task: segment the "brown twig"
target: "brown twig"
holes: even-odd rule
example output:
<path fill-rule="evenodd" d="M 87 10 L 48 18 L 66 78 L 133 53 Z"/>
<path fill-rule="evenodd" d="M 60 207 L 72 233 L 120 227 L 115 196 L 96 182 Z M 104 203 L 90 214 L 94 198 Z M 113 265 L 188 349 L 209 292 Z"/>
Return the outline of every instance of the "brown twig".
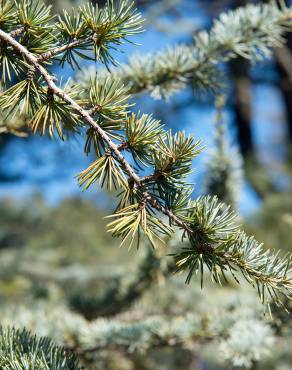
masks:
<path fill-rule="evenodd" d="M 101 105 L 98 104 L 93 107 L 89 109 L 88 108 L 88 113 L 92 116 L 99 112 L 101 109 L 102 108 Z"/>
<path fill-rule="evenodd" d="M 23 26 L 11 32 L 10 31 L 10 36 L 14 38 L 18 37 L 28 30 L 29 26 L 28 28 L 28 25 L 24 25 L 26 26 Z"/>
<path fill-rule="evenodd" d="M 155 181 L 162 177 L 162 174 L 160 172 L 156 171 L 153 174 L 145 176 L 141 178 L 141 182 L 145 184 L 145 183 L 149 183 L 153 181 Z"/>
<path fill-rule="evenodd" d="M 69 43 L 53 49 L 38 56 L 37 60 L 39 63 L 45 61 L 49 60 L 57 55 L 62 54 L 62 53 L 73 49 L 81 45 L 84 45 L 93 41 L 94 39 L 94 35 L 91 35 L 86 38 L 77 40 L 75 40 Z"/>

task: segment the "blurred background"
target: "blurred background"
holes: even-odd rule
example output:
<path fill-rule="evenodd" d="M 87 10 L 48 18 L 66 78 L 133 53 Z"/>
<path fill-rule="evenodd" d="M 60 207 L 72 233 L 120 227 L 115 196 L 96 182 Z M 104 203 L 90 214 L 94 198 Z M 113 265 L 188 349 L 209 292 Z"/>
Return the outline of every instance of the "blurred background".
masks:
<path fill-rule="evenodd" d="M 28 135 L 26 138 L 4 133 L 0 137 L 0 310 L 2 324 L 24 326 L 41 335 L 48 335 L 61 344 L 71 346 L 80 342 L 99 343 L 95 351 L 80 352 L 81 361 L 87 369 L 127 370 L 174 369 L 179 370 L 244 368 L 285 370 L 292 369 L 292 342 L 291 317 L 276 308 L 273 320 L 264 315 L 256 293 L 244 285 L 240 287 L 230 283 L 221 288 L 207 283 L 203 290 L 195 279 L 189 287 L 184 284 L 184 277 L 172 276 L 173 267 L 165 249 L 153 252 L 148 245 L 137 251 L 118 248 L 119 243 L 106 234 L 104 216 L 113 210 L 111 195 L 94 188 L 83 194 L 74 177 L 93 160 L 84 156 L 82 138 L 72 136 L 65 144 L 57 139 Z M 291 251 L 292 239 L 292 194 L 291 185 L 292 161 L 292 34 L 286 34 L 286 47 L 273 49 L 273 57 L 254 66 L 239 57 L 223 67 L 227 75 L 225 88 L 226 96 L 224 104 L 216 104 L 210 95 L 196 96 L 190 87 L 166 100 L 156 100 L 146 94 L 135 97 L 136 109 L 153 115 L 175 131 L 183 129 L 201 139 L 206 148 L 194 163 L 195 171 L 189 180 L 195 183 L 195 196 L 202 195 L 206 190 L 205 178 L 212 175 L 212 168 L 208 165 L 216 144 L 216 121 L 224 122 L 224 140 L 236 151 L 236 180 L 233 184 L 237 201 L 233 205 L 239 212 L 245 229 L 269 248 L 286 252 Z M 138 7 L 146 19 L 145 32 L 134 39 L 142 46 L 128 45 L 123 47 L 124 55 L 118 54 L 118 60 L 123 64 L 132 53 L 156 52 L 176 43 L 190 43 L 197 32 L 204 28 L 208 29 L 219 13 L 252 2 L 247 0 L 136 0 Z M 80 4 L 71 0 L 50 1 L 56 11 Z M 69 69 L 62 72 L 67 77 L 77 78 L 76 72 Z"/>

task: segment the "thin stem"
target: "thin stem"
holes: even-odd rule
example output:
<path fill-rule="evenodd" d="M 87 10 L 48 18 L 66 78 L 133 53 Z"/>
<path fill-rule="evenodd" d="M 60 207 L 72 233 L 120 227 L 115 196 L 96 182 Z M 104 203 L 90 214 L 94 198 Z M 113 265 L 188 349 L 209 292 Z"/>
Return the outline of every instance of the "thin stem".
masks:
<path fill-rule="evenodd" d="M 102 108 L 100 104 L 99 106 L 98 104 L 93 107 L 89 109 L 88 108 L 88 113 L 92 116 L 94 115 Z"/>
<path fill-rule="evenodd" d="M 75 48 L 81 45 L 86 44 L 93 41 L 94 39 L 94 35 L 91 35 L 84 39 L 75 40 L 69 43 L 53 49 L 40 55 L 37 59 L 38 62 L 42 62 L 50 59 L 54 57 L 55 56 L 67 51 Z"/>
<path fill-rule="evenodd" d="M 14 38 L 18 37 L 22 34 L 27 31 L 29 27 L 26 25 L 24 26 L 19 28 L 15 30 L 10 32 L 10 36 Z"/>
<path fill-rule="evenodd" d="M 190 225 L 174 214 L 171 210 L 167 208 L 162 206 L 155 197 L 148 195 L 147 199 L 146 199 L 148 203 L 152 205 L 152 207 L 163 213 L 165 215 L 178 226 L 182 228 L 190 234 L 192 234 L 194 231 Z"/>
<path fill-rule="evenodd" d="M 118 146 L 118 150 L 121 151 L 126 150 L 128 147 L 128 143 L 125 141 L 121 142 Z"/>
<path fill-rule="evenodd" d="M 143 184 L 158 180 L 162 175 L 160 172 L 156 171 L 153 174 L 145 176 L 141 178 L 141 181 Z"/>

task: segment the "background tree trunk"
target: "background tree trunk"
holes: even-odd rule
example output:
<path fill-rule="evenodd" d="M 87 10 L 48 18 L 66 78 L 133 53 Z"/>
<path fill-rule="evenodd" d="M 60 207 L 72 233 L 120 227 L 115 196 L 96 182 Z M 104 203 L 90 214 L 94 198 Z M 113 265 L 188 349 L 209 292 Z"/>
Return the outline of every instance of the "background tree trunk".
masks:
<path fill-rule="evenodd" d="M 288 133 L 288 138 L 290 143 L 292 143 L 292 38 L 291 34 L 287 34 L 286 38 L 287 40 L 287 45 L 284 47 L 275 49 L 276 64 L 279 75 L 279 86 L 283 99 L 285 110 L 287 123 Z"/>
<path fill-rule="evenodd" d="M 252 132 L 251 123 L 252 119 L 251 94 L 251 81 L 249 75 L 249 62 L 242 58 L 237 58 L 229 63 L 231 73 L 234 84 L 234 99 L 232 104 L 234 112 L 234 122 L 237 128 L 238 143 L 242 154 L 245 160 L 249 157 L 254 158 L 254 146 L 252 138 Z M 250 1 L 246 0 L 232 0 L 231 4 L 231 8 L 236 9 L 237 7 L 244 6 Z"/>
<path fill-rule="evenodd" d="M 232 78 L 234 83 L 233 91 L 234 89 L 234 98 L 232 105 L 234 112 L 234 122 L 237 128 L 237 134 L 239 146 L 244 159 L 248 157 L 254 157 L 254 146 L 252 138 L 252 131 L 251 124 L 252 118 L 251 95 L 251 81 L 249 75 L 249 63 L 241 58 L 238 58 L 229 63 Z"/>

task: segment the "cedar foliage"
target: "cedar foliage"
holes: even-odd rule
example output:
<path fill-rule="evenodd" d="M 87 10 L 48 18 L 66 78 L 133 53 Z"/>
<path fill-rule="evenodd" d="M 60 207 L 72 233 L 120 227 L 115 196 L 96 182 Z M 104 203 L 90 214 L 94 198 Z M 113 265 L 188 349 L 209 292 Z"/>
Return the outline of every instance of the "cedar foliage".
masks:
<path fill-rule="evenodd" d="M 281 295 L 291 297 L 292 282 L 291 255 L 280 257 L 278 253 L 264 250 L 261 244 L 241 230 L 236 215 L 228 205 L 209 195 L 192 200 L 193 187 L 188 182 L 188 177 L 192 171 L 192 163 L 202 150 L 201 141 L 182 132 L 172 133 L 150 115 L 131 113 L 130 95 L 147 89 L 158 97 L 166 97 L 191 83 L 194 89 L 217 92 L 221 85 L 219 69 L 220 64 L 239 55 L 255 61 L 269 55 L 269 48 L 281 45 L 284 33 L 291 28 L 292 10 L 283 4 L 280 8 L 274 3 L 258 6 L 252 5 L 224 14 L 215 22 L 210 32 L 202 31 L 196 36 L 194 45 L 184 45 L 172 48 L 153 56 L 133 57 L 128 64 L 113 72 L 110 67 L 118 65 L 111 52 L 134 35 L 142 31 L 142 19 L 131 1 L 123 0 L 117 2 L 109 0 L 103 8 L 89 4 L 57 16 L 52 15 L 50 6 L 45 5 L 41 0 L 2 0 L 0 11 L 0 63 L 3 91 L 0 96 L 0 106 L 4 123 L 21 117 L 33 133 L 57 135 L 64 141 L 67 131 L 85 134 L 85 154 L 93 152 L 97 159 L 77 177 L 84 190 L 97 182 L 110 191 L 118 190 L 115 213 L 109 216 L 108 231 L 115 237 L 121 238 L 123 244 L 138 246 L 142 238 L 146 237 L 153 247 L 165 243 L 176 233 L 181 234 L 184 244 L 178 248 L 174 256 L 177 271 L 186 273 L 186 283 L 190 282 L 194 274 L 199 274 L 203 285 L 204 270 L 208 270 L 213 281 L 222 284 L 228 271 L 237 282 L 241 272 L 249 284 L 256 287 L 262 302 L 281 304 Z M 88 59 L 105 64 L 106 70 L 93 76 L 84 76 L 80 83 L 71 81 L 63 82 L 60 76 L 53 75 L 50 71 L 54 65 L 78 67 L 81 59 Z"/>
<path fill-rule="evenodd" d="M 195 272 L 203 275 L 204 267 L 210 271 L 212 279 L 220 283 L 227 270 L 236 278 L 237 271 L 241 271 L 247 280 L 257 287 L 261 300 L 265 302 L 267 296 L 279 302 L 279 293 L 291 294 L 291 256 L 281 258 L 270 251 L 264 251 L 260 243 L 240 230 L 234 212 L 215 197 L 207 196 L 195 200 L 191 199 L 192 185 L 188 184 L 187 179 L 192 170 L 192 162 L 201 151 L 201 142 L 182 132 L 173 133 L 164 129 L 160 122 L 155 121 L 151 116 L 129 113 L 128 88 L 118 81 L 109 77 L 91 79 L 89 89 L 84 90 L 76 83 L 63 83 L 48 72 L 48 65 L 57 63 L 63 66 L 66 62 L 73 67 L 78 63 L 77 57 L 99 61 L 109 68 L 110 64 L 116 64 L 111 53 L 111 49 L 126 42 L 127 38 L 142 31 L 142 21 L 133 4 L 123 0 L 117 5 L 110 0 L 103 9 L 89 4 L 79 8 L 78 14 L 73 9 L 71 14 L 66 12 L 57 18 L 51 16 L 50 7 L 38 1 L 24 0 L 18 2 L 3 1 L 0 36 L 2 43 L 2 83 L 8 84 L 13 70 L 19 81 L 12 84 L 0 95 L 0 105 L 7 118 L 22 113 L 29 119 L 32 131 L 53 135 L 55 130 L 62 139 L 66 130 L 81 132 L 83 127 L 88 127 L 85 151 L 95 150 L 98 159 L 78 176 L 79 183 L 86 189 L 96 182 L 110 190 L 119 189 L 116 213 L 110 216 L 108 230 L 113 236 L 122 238 L 122 244 L 139 244 L 142 235 L 146 236 L 154 247 L 157 241 L 162 242 L 177 230 L 188 243 L 174 255 L 179 271 L 186 271 L 188 283 Z M 279 8 L 272 4 L 261 6 L 249 6 L 221 16 L 209 33 L 202 31 L 197 37 L 193 52 L 200 60 L 199 64 L 210 59 L 211 66 L 237 55 L 249 58 L 258 58 L 268 53 L 267 48 L 280 43 L 282 34 L 290 25 L 291 9 L 284 6 Z M 136 165 L 132 165 L 125 157 L 123 151 L 132 154 Z M 143 176 L 146 166 L 152 170 L 151 175 Z M 209 72 L 205 71 L 205 79 L 211 83 Z M 171 63 L 172 69 L 177 70 L 174 57 Z"/>

